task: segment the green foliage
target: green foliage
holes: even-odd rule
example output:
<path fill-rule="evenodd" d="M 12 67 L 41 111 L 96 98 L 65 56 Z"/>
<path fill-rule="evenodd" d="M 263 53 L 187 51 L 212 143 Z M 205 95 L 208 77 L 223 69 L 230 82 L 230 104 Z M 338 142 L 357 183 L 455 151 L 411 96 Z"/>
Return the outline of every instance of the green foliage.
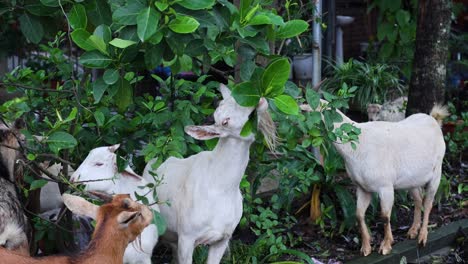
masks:
<path fill-rule="evenodd" d="M 350 59 L 349 61 L 339 66 L 331 64 L 328 68 L 329 72 L 329 76 L 323 83 L 323 89 L 330 92 L 337 93 L 345 83 L 353 88 L 355 95 L 352 102 L 357 103 L 363 109 L 365 109 L 369 103 L 382 103 L 388 99 L 402 94 L 404 87 L 398 76 L 399 72 L 398 68 L 387 64 L 375 63 L 368 63 Z"/>

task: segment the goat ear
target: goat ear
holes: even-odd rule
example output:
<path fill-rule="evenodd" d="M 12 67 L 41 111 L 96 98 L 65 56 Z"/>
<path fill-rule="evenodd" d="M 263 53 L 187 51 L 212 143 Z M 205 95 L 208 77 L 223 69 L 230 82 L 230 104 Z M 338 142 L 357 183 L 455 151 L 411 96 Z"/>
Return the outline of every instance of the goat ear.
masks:
<path fill-rule="evenodd" d="M 99 207 L 99 206 L 93 204 L 85 200 L 84 198 L 64 193 L 62 196 L 64 203 L 70 211 L 72 211 L 74 214 L 87 216 L 92 218 L 96 220 Z"/>
<path fill-rule="evenodd" d="M 222 133 L 219 129 L 214 126 L 186 126 L 185 128 L 185 132 L 189 135 L 196 139 L 201 140 L 207 140 L 221 137 Z"/>
<path fill-rule="evenodd" d="M 229 88 L 225 85 L 221 83 L 220 82 L 220 86 L 219 89 L 223 97 L 223 99 L 227 99 L 231 97 L 231 92 Z"/>
<path fill-rule="evenodd" d="M 142 177 L 137 174 L 128 166 L 127 166 L 124 171 L 121 172 L 121 175 L 131 177 L 142 180 Z"/>
<path fill-rule="evenodd" d="M 114 153 L 120 146 L 120 144 L 116 144 L 114 145 L 108 147 L 108 148 L 110 152 Z"/>

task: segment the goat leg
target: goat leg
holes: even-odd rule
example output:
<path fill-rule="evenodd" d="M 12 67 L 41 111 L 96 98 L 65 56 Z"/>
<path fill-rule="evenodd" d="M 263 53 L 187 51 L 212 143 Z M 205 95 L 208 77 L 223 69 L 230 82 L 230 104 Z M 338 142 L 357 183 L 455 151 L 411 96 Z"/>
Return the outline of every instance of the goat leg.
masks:
<path fill-rule="evenodd" d="M 370 244 L 371 236 L 370 238 L 369 232 L 367 226 L 365 222 L 365 213 L 370 203 L 371 199 L 371 193 L 365 191 L 365 190 L 358 186 L 357 189 L 357 204 L 356 215 L 360 229 L 361 233 L 361 238 L 362 242 L 361 253 L 365 256 L 369 255 L 372 250 Z"/>

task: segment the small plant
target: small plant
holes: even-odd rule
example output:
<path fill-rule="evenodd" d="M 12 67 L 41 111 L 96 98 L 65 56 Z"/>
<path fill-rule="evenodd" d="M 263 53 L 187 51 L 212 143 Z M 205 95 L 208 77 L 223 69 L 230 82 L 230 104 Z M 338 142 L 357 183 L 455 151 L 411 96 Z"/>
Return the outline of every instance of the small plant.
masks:
<path fill-rule="evenodd" d="M 394 66 L 378 63 L 368 63 L 350 59 L 349 61 L 341 65 L 330 64 L 328 68 L 329 72 L 329 76 L 324 82 L 322 87 L 326 91 L 333 93 L 337 93 L 344 83 L 358 88 L 355 91 L 355 96 L 351 101 L 352 103 L 356 103 L 363 109 L 365 109 L 369 103 L 382 103 L 389 98 L 396 97 L 402 94 L 405 88 L 399 78 L 399 70 Z"/>

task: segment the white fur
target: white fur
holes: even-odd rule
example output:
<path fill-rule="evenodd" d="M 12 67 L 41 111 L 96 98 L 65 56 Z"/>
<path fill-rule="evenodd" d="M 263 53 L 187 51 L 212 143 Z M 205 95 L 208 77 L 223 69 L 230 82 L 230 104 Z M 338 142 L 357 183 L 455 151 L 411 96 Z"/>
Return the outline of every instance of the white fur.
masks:
<path fill-rule="evenodd" d="M 3 232 L 1 233 L 0 234 L 0 245 L 6 245 L 8 242 L 8 245 L 20 245 L 24 242 L 22 241 L 27 241 L 27 238 L 22 227 L 19 227 L 17 223 L 15 222 L 8 222 L 5 227 Z"/>
<path fill-rule="evenodd" d="M 116 194 L 125 193 L 129 194 L 133 200 L 136 200 L 135 193 L 146 197 L 150 203 L 154 203 L 153 195 L 153 191 L 146 186 L 148 182 L 128 167 L 122 172 L 117 172 L 116 156 L 115 151 L 118 147 L 118 145 L 107 147 L 101 147 L 91 150 L 87 157 L 74 173 L 71 178 L 72 182 L 83 181 L 90 181 L 82 183 L 86 185 L 85 191 L 96 191 L 105 192 L 111 194 Z M 153 223 L 143 230 L 141 234 L 141 249 L 135 241 L 126 248 L 124 256 L 124 263 L 139 264 L 151 264 L 151 257 L 153 249 L 158 240 L 158 233 L 157 228 Z M 159 212 L 159 206 L 155 204 L 150 207 Z"/>
<path fill-rule="evenodd" d="M 189 126 L 185 129 L 188 134 L 197 139 L 204 140 L 212 138 L 219 138 L 217 145 L 212 151 L 204 151 L 184 159 L 180 159 L 172 157 L 168 159 L 154 172 L 163 179 L 163 183 L 157 187 L 158 197 L 163 201 L 168 201 L 170 205 L 161 205 L 161 212 L 167 221 L 168 230 L 162 239 L 170 242 L 174 249 L 177 249 L 177 261 L 181 264 L 192 263 L 193 250 L 199 244 L 209 244 L 208 263 L 213 264 L 219 263 L 226 249 L 233 232 L 240 220 L 242 213 L 242 197 L 239 186 L 249 160 L 249 149 L 254 139 L 253 134 L 246 137 L 240 136 L 240 132 L 255 107 L 243 107 L 237 104 L 226 86 L 221 85 L 220 89 L 224 99 L 219 105 L 214 114 L 215 124 L 208 126 Z M 148 163 L 142 176 L 149 181 L 153 180 L 151 173 L 154 160 Z M 258 106 L 258 111 L 267 111 L 267 101 L 262 98 Z"/>
<path fill-rule="evenodd" d="M 357 186 L 357 216 L 361 229 L 363 244 L 362 252 L 365 256 L 370 253 L 370 238 L 364 220 L 364 215 L 371 198 L 370 193 L 377 192 L 381 200 L 382 215 L 387 223 L 385 227 L 385 238 L 382 243 L 379 251 L 384 254 L 388 254 L 391 250 L 392 237 L 389 219 L 394 197 L 393 198 L 394 189 L 410 189 L 415 202 L 415 218 L 412 226 L 408 234 L 411 238 L 415 238 L 419 229 L 420 221 L 421 197 L 420 188 L 426 187 L 426 194 L 424 202 L 425 211 L 423 225 L 419 234 L 419 242 L 425 244 L 427 237 L 428 216 L 432 206 L 432 202 L 440 181 L 443 157 L 445 152 L 445 144 L 442 132 L 438 122 L 445 117 L 447 112 L 443 112 L 443 107 L 435 106 L 430 115 L 424 114 L 415 114 L 399 122 L 377 122 L 355 123 L 339 111 L 343 118 L 343 122 L 335 124 L 335 128 L 344 123 L 350 123 L 361 130 L 356 150 L 353 150 L 350 143 L 342 144 L 338 142 L 333 144 L 344 159 L 348 175 Z M 321 104 L 328 104 L 323 99 Z M 306 107 L 300 107 L 305 110 L 311 109 Z"/>

